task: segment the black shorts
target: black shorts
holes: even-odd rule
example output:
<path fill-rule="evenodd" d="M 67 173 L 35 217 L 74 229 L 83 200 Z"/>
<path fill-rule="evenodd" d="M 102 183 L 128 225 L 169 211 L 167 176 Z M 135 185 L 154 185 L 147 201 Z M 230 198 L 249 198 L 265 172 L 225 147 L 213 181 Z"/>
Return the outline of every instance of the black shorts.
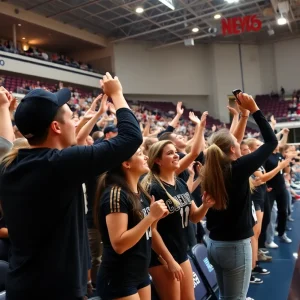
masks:
<path fill-rule="evenodd" d="M 105 280 L 105 279 L 98 276 L 97 281 L 97 295 L 100 296 L 101 300 L 112 300 L 117 298 L 128 297 L 128 296 L 136 294 L 139 290 L 150 285 L 150 280 L 149 275 L 140 282 L 139 283 L 130 285 L 120 285 L 119 281 L 114 282 L 113 280 L 109 281 Z"/>
<path fill-rule="evenodd" d="M 264 201 L 263 201 L 260 199 L 255 199 L 251 200 L 253 201 L 256 212 L 257 211 L 261 210 L 263 213 L 264 209 Z"/>
<path fill-rule="evenodd" d="M 150 266 L 148 267 L 154 267 L 162 265 L 162 264 L 159 259 L 157 254 L 154 252 L 152 252 Z M 188 257 L 186 252 L 185 254 L 180 256 L 180 257 L 173 256 L 175 260 L 178 264 L 181 264 L 188 260 Z"/>

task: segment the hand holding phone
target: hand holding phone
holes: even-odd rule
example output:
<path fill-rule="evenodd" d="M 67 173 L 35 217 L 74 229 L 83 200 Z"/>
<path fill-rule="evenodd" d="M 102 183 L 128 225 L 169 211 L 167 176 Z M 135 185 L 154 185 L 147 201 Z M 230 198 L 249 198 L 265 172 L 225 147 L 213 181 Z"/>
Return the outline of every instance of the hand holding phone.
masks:
<path fill-rule="evenodd" d="M 243 92 L 242 91 L 241 89 L 236 89 L 232 91 L 232 92 L 235 97 L 238 104 L 241 105 L 241 103 L 239 99 L 238 98 L 238 94 Z"/>

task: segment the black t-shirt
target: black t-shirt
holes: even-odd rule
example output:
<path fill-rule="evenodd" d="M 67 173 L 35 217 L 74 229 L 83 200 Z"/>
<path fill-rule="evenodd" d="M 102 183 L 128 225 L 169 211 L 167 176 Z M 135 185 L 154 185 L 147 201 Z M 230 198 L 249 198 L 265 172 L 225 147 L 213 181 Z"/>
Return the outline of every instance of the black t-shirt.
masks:
<path fill-rule="evenodd" d="M 276 168 L 278 166 L 278 162 L 279 162 L 285 159 L 283 157 L 280 153 L 272 153 L 269 157 L 265 163 L 265 168 L 267 172 L 269 172 Z M 283 174 L 283 170 L 282 170 L 276 174 L 272 179 L 267 182 L 268 186 L 272 187 L 275 190 L 285 188 L 285 182 Z"/>
<path fill-rule="evenodd" d="M 225 241 L 232 241 L 245 239 L 253 236 L 253 230 L 252 203 L 250 196 L 249 177 L 261 166 L 274 150 L 278 143 L 277 139 L 271 127 L 261 112 L 262 111 L 258 111 L 253 114 L 253 117 L 259 127 L 265 143 L 255 151 L 247 155 L 241 157 L 231 163 L 231 175 L 228 179 L 226 186 L 228 196 L 227 207 L 225 210 L 220 210 L 210 209 L 206 215 L 207 221 L 207 227 L 210 232 L 210 238 L 214 240 Z"/>
<path fill-rule="evenodd" d="M 142 142 L 142 137 L 138 122 L 130 109 L 122 108 L 117 111 L 119 135 L 113 139 L 91 146 L 75 146 L 61 150 L 45 148 L 21 149 L 16 159 L 5 170 L 1 170 L 0 183 L 0 197 L 11 242 L 10 268 L 7 277 L 6 292 L 9 300 L 32 299 L 38 294 L 51 299 L 62 300 L 83 297 L 86 293 L 88 265 L 90 260 L 82 185 L 91 177 L 96 176 L 122 163 L 134 154 Z"/>
<path fill-rule="evenodd" d="M 124 213 L 128 215 L 128 230 L 136 226 L 138 223 L 133 216 L 132 205 L 127 196 L 127 193 L 119 187 L 114 186 L 106 188 L 100 200 L 99 223 L 103 245 L 103 252 L 101 266 L 100 264 L 101 275 L 105 276 L 105 280 L 117 283 L 117 286 L 129 286 L 133 284 L 138 284 L 148 276 L 148 270 L 150 262 L 151 252 L 151 226 L 140 240 L 131 248 L 126 251 L 122 254 L 117 254 L 114 250 L 110 241 L 106 220 L 106 216 L 112 213 Z M 142 212 L 145 217 L 150 213 L 149 200 L 141 193 L 140 199 Z"/>
<path fill-rule="evenodd" d="M 255 187 L 254 191 L 251 194 L 251 200 L 253 201 L 257 201 L 264 202 L 265 196 L 266 191 L 267 193 L 267 188 L 266 184 L 262 184 L 262 185 Z M 259 171 L 263 174 L 265 174 L 265 170 L 263 166 L 262 166 L 256 171 Z M 255 175 L 254 174 L 251 176 L 254 180 L 255 179 Z"/>
<path fill-rule="evenodd" d="M 156 200 L 164 200 L 170 213 L 168 216 L 160 220 L 157 225 L 157 229 L 169 251 L 177 262 L 181 263 L 185 261 L 187 257 L 188 242 L 187 229 L 189 223 L 190 209 L 192 200 L 186 184 L 182 179 L 178 178 L 177 177 L 175 186 L 170 185 L 162 182 L 165 188 L 172 197 L 179 201 L 179 205 L 175 206 L 159 183 L 155 181 L 151 185 L 150 190 L 150 194 L 154 196 Z M 157 265 L 157 260 L 158 254 L 152 251 L 151 266 Z"/>

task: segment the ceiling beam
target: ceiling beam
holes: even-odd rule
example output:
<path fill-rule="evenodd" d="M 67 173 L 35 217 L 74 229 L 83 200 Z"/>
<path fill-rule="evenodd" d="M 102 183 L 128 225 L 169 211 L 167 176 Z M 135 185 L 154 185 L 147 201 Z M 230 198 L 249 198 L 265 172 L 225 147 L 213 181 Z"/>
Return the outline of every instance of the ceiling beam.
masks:
<path fill-rule="evenodd" d="M 152 30 L 139 33 L 131 36 L 113 40 L 112 42 L 119 42 L 138 37 L 148 34 L 156 32 L 162 30 L 171 28 L 178 25 L 183 24 L 188 21 L 183 20 L 185 21 L 177 22 L 177 23 L 164 26 Z M 251 5 L 262 1 L 260 0 L 255 0 L 249 1 L 247 0 L 247 3 L 241 3 L 233 6 L 231 5 L 224 8 L 218 11 L 223 12 L 229 11 L 235 9 L 239 7 L 239 8 Z M 191 22 L 196 21 L 203 18 L 212 16 L 216 12 L 208 12 L 210 13 L 203 14 L 193 18 L 189 19 L 188 22 Z"/>
<path fill-rule="evenodd" d="M 37 4 L 29 7 L 25 9 L 28 11 L 29 11 L 38 7 L 40 7 L 44 5 L 48 4 L 52 2 L 54 2 L 57 0 L 47 0 L 47 1 L 40 3 Z"/>
<path fill-rule="evenodd" d="M 48 15 L 47 18 L 52 18 L 68 13 L 73 11 L 84 7 L 87 6 L 91 5 L 100 1 L 101 0 L 90 0 L 90 1 L 80 4 L 76 6 L 71 7 L 68 9 L 60 11 L 51 15 Z M 68 3 L 64 3 L 69 5 L 71 5 Z"/>

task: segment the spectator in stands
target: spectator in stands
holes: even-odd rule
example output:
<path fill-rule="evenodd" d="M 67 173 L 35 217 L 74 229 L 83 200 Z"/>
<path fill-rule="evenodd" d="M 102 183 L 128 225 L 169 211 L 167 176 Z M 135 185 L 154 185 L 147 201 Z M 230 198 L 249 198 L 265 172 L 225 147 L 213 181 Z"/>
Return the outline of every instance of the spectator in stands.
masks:
<path fill-rule="evenodd" d="M 104 140 L 108 140 L 117 136 L 118 134 L 118 128 L 114 125 L 110 125 L 106 127 L 105 127 L 103 132 L 104 134 Z"/>
<path fill-rule="evenodd" d="M 179 156 L 174 144 L 168 140 L 164 140 L 156 143 L 150 148 L 148 164 L 151 171 L 142 179 L 142 186 L 152 195 L 157 199 L 163 199 L 169 208 L 170 215 L 158 222 L 157 228 L 153 228 L 152 235 L 152 249 L 153 249 L 150 266 L 150 273 L 158 293 L 161 299 L 187 300 L 194 299 L 193 278 L 191 266 L 187 256 L 188 242 L 187 235 L 187 231 L 189 220 L 195 223 L 199 222 L 205 215 L 207 211 L 214 203 L 209 197 L 204 196 L 203 204 L 198 208 L 192 199 L 186 184 L 182 179 L 176 177 L 176 174 L 180 174 L 186 167 L 184 163 L 179 163 Z M 201 122 L 201 126 L 205 125 L 207 113 L 202 115 Z M 188 154 L 182 160 L 189 161 Z M 198 144 L 196 140 L 194 144 Z"/>
<path fill-rule="evenodd" d="M 166 216 L 169 213 L 167 207 L 163 200 L 156 201 L 143 189 L 139 183 L 140 176 L 150 171 L 147 162 L 148 157 L 144 155 L 141 149 L 138 149 L 136 153 L 128 160 L 101 176 L 98 185 L 94 211 L 95 213 L 95 223 L 100 230 L 104 246 L 104 250 L 97 280 L 97 292 L 101 299 L 105 300 L 125 298 L 128 299 L 150 299 L 151 291 L 148 270 L 151 254 L 151 226 L 161 218 Z"/>
<path fill-rule="evenodd" d="M 252 153 L 241 157 L 240 149 L 240 145 L 235 137 L 226 130 L 221 130 L 213 134 L 210 140 L 210 146 L 207 151 L 203 168 L 201 187 L 202 191 L 207 192 L 216 202 L 213 208 L 207 212 L 207 227 L 210 232 L 208 241 L 208 252 L 210 263 L 214 266 L 220 291 L 220 298 L 245 299 L 247 294 L 250 280 L 252 265 L 252 252 L 250 239 L 253 234 L 253 229 L 254 221 L 252 213 L 252 206 L 250 195 L 249 177 L 259 168 L 275 148 L 278 142 L 270 126 L 251 96 L 240 93 L 238 97 L 241 106 L 244 110 L 248 110 L 253 116 L 262 133 L 265 143 L 256 151 Z M 249 118 L 245 115 L 245 119 Z"/>
<path fill-rule="evenodd" d="M 0 179 L 0 197 L 12 246 L 12 254 L 10 260 L 10 268 L 7 278 L 6 292 L 9 299 L 34 298 L 38 295 L 42 295 L 43 299 L 82 299 L 86 292 L 89 254 L 82 189 L 81 185 L 90 176 L 95 176 L 119 164 L 133 155 L 142 142 L 142 138 L 139 127 L 122 94 L 122 87 L 117 78 L 113 79 L 108 72 L 103 78 L 103 89 L 113 100 L 118 112 L 119 135 L 114 139 L 95 146 L 79 147 L 69 147 L 76 143 L 75 136 L 75 128 L 72 119 L 72 113 L 66 104 L 70 97 L 70 91 L 64 88 L 57 94 L 52 94 L 41 89 L 34 90 L 23 99 L 16 112 L 15 117 L 16 124 L 22 133 L 28 140 L 31 148 L 11 152 L 4 156 L 2 164 L 2 175 Z M 4 106 L 9 100 L 2 100 Z M 47 209 L 42 209 L 47 202 Z"/>

